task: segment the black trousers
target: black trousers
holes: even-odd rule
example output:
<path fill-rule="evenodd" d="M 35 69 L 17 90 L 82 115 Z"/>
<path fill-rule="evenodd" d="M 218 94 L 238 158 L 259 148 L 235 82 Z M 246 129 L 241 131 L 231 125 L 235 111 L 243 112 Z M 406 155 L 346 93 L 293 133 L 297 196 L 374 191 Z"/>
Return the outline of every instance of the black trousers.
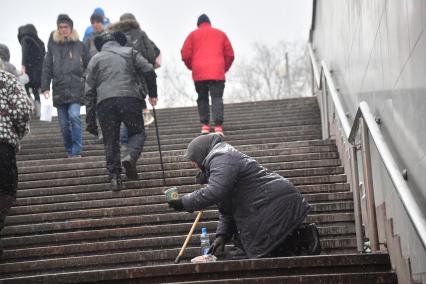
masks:
<path fill-rule="evenodd" d="M 102 101 L 97 107 L 97 114 L 103 137 L 107 167 L 110 174 L 121 174 L 122 170 L 121 166 L 120 149 L 120 127 L 121 123 L 124 123 L 128 130 L 129 136 L 128 151 L 132 162 L 136 163 L 141 154 L 144 144 L 146 138 L 142 114 L 142 101 L 136 98 L 125 97 L 123 98 L 112 98 Z"/>
<path fill-rule="evenodd" d="M 11 207 L 15 201 L 18 179 L 18 174 L 16 162 L 16 153 L 14 148 L 11 144 L 0 142 L 0 232 L 3 228 L 5 219 L 9 212 Z"/>
<path fill-rule="evenodd" d="M 198 95 L 197 103 L 200 120 L 201 124 L 209 124 L 210 109 L 209 106 L 209 92 L 211 97 L 212 103 L 212 108 L 213 120 L 216 126 L 222 125 L 224 120 L 224 113 L 223 96 L 225 84 L 225 81 L 221 80 L 207 80 L 205 81 L 195 81 L 195 88 Z"/>

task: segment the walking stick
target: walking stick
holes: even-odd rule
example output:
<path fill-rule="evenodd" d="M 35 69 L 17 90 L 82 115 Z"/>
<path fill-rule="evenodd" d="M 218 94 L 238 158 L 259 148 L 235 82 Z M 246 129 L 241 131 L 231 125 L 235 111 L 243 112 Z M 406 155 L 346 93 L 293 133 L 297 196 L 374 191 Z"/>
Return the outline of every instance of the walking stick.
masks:
<path fill-rule="evenodd" d="M 156 112 L 155 107 L 153 107 L 153 111 L 154 119 L 155 126 L 157 139 L 159 152 L 160 157 L 161 169 L 162 169 L 163 185 L 166 185 L 165 174 L 163 161 L 161 148 L 159 132 L 157 122 Z"/>
<path fill-rule="evenodd" d="M 178 264 L 180 261 L 180 259 L 183 254 L 184 250 L 185 250 L 188 243 L 190 239 L 193 234 L 193 232 L 196 226 L 197 225 L 202 214 L 202 211 L 199 211 L 193 224 L 189 232 L 181 249 L 179 253 L 174 262 L 176 264 Z"/>

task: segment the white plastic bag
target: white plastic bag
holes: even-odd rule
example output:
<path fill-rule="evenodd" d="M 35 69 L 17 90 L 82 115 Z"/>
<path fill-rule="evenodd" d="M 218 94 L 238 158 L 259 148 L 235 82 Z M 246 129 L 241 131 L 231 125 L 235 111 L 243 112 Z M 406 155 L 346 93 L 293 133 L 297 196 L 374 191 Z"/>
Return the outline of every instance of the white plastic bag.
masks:
<path fill-rule="evenodd" d="M 191 263 L 201 263 L 216 262 L 217 258 L 216 256 L 209 254 L 208 255 L 204 255 L 198 256 L 192 259 L 191 258 Z"/>
<path fill-rule="evenodd" d="M 40 96 L 40 101 L 41 105 L 40 110 L 40 120 L 42 121 L 46 121 L 51 122 L 52 120 L 53 107 L 53 103 L 51 99 L 45 99 L 44 96 Z"/>

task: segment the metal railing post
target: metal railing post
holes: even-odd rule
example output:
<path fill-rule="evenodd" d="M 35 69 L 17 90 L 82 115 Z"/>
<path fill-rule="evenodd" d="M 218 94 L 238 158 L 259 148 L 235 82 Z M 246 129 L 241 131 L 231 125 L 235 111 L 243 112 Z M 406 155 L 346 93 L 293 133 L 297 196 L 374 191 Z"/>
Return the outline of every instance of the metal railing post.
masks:
<path fill-rule="evenodd" d="M 369 230 L 369 235 L 371 250 L 374 251 L 378 251 L 379 247 L 378 234 L 375 203 L 373 182 L 372 178 L 371 159 L 368 128 L 364 119 L 362 117 L 361 124 L 362 153 L 363 163 L 364 182 L 367 195 L 367 203 Z"/>
<path fill-rule="evenodd" d="M 326 137 L 328 140 L 330 137 L 330 133 L 329 124 L 330 126 L 329 119 L 329 101 L 328 88 L 326 87 L 329 87 L 325 85 L 324 87 L 325 91 L 324 96 L 324 110 L 325 122 L 325 126 L 324 124 Z M 327 80 L 324 81 L 327 83 Z"/>
<path fill-rule="evenodd" d="M 329 139 L 328 122 L 327 115 L 328 117 L 327 106 L 327 91 L 328 93 L 327 86 L 327 81 L 326 79 L 323 75 L 321 79 L 322 80 L 321 97 L 320 96 L 321 108 L 322 132 L 322 138 L 325 139 Z"/>
<path fill-rule="evenodd" d="M 356 146 L 351 146 L 350 149 L 351 168 L 352 182 L 352 187 L 354 204 L 355 224 L 356 233 L 357 251 L 362 253 L 363 249 L 363 245 L 364 239 L 363 240 L 362 220 L 361 203 L 360 199 L 359 184 L 358 164 L 357 155 L 357 151 Z"/>

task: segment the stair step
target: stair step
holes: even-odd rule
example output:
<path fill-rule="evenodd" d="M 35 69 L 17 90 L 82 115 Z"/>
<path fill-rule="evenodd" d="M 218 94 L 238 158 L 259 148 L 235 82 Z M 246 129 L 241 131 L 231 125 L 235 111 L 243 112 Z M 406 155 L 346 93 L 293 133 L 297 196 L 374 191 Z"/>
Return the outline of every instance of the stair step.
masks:
<path fill-rule="evenodd" d="M 18 198 L 14 206 L 33 206 L 37 204 L 44 204 L 72 202 L 78 202 L 86 200 L 117 199 L 117 194 L 108 190 L 109 191 L 103 191 L 93 192 L 91 191 L 78 193 L 78 194 L 73 193 L 57 194 L 52 193 L 52 195 L 43 194 L 44 190 L 41 193 L 39 189 L 33 189 L 25 191 L 18 191 Z M 297 186 L 299 191 L 305 194 L 315 194 L 339 192 L 349 190 L 349 185 L 345 183 L 333 183 L 335 184 L 303 185 Z M 153 188 L 137 189 L 127 189 L 120 192 L 121 199 L 128 198 L 134 198 L 152 195 L 163 195 L 167 187 L 151 187 Z M 200 185 L 188 185 L 179 188 L 179 192 L 183 193 L 190 192 L 201 187 Z M 28 197 L 24 197 L 24 193 L 26 193 Z M 30 192 L 36 195 L 29 195 Z"/>
<path fill-rule="evenodd" d="M 119 199 L 115 198 L 102 199 L 98 198 L 95 200 L 84 200 L 80 199 L 76 201 L 61 203 L 57 202 L 53 203 L 36 205 L 32 203 L 24 206 L 14 206 L 11 210 L 9 216 L 28 214 L 32 214 L 48 212 L 57 212 L 73 210 L 80 210 L 98 208 L 107 208 L 128 206 L 153 204 L 165 202 L 163 193 L 160 195 L 133 197 L 127 197 L 129 198 L 122 197 Z M 352 193 L 348 192 L 337 192 L 335 193 L 309 194 L 304 195 L 308 202 L 313 203 L 324 201 L 331 201 L 352 200 Z M 184 190 L 179 193 L 188 193 L 193 191 L 191 190 Z"/>
<path fill-rule="evenodd" d="M 46 233 L 64 231 L 70 231 L 78 229 L 84 229 L 91 228 L 95 229 L 116 227 L 123 226 L 130 226 L 171 223 L 192 221 L 196 218 L 194 213 L 184 213 L 178 212 L 176 213 L 171 211 L 166 213 L 168 214 L 161 213 L 146 215 L 134 215 L 126 216 L 106 217 L 94 219 L 83 219 L 71 220 L 33 224 L 26 224 L 7 226 L 2 230 L 2 236 L 17 236 L 35 232 Z M 335 212 L 331 214 L 324 213 L 320 214 L 314 214 L 308 215 L 307 220 L 308 223 L 326 223 L 350 221 L 353 220 L 353 212 Z M 219 217 L 216 210 L 207 210 L 203 212 L 202 220 L 211 220 Z M 9 220 L 7 219 L 5 224 L 9 224 Z"/>
<path fill-rule="evenodd" d="M 352 281 L 350 276 L 356 275 L 355 280 L 360 282 L 343 282 L 347 283 L 396 283 L 396 277 L 388 271 L 390 262 L 388 254 L 372 254 L 368 255 L 348 254 L 325 256 L 243 260 L 235 261 L 221 261 L 213 263 L 169 265 L 141 266 L 146 260 L 142 251 L 131 254 L 113 256 L 118 262 L 122 261 L 130 263 L 128 267 L 117 267 L 101 268 L 91 265 L 93 259 L 87 258 L 83 264 L 79 258 L 53 262 L 58 266 L 62 264 L 74 265 L 74 271 L 72 269 L 52 274 L 43 273 L 26 278 L 21 275 L 9 276 L 14 278 L 7 279 L 4 275 L 3 283 L 68 283 L 112 281 L 137 280 L 152 283 L 161 283 L 197 281 L 209 281 L 213 280 L 249 278 L 254 277 L 258 278 L 271 277 L 298 277 L 300 283 L 301 277 L 311 275 L 312 284 L 319 277 L 334 275 L 331 279 Z M 36 268 L 32 264 L 45 271 L 50 259 L 32 263 L 9 266 L 18 272 L 18 267 Z M 166 256 L 176 251 L 170 250 L 159 251 L 156 256 Z M 94 258 L 93 262 L 98 264 L 108 260 L 108 256 L 104 258 Z M 377 282 L 376 274 L 386 276 L 385 280 L 390 282 Z M 75 271 L 79 267 L 85 267 L 84 271 Z M 192 253 L 191 248 L 188 253 Z M 364 280 L 369 282 L 362 282 Z"/>

